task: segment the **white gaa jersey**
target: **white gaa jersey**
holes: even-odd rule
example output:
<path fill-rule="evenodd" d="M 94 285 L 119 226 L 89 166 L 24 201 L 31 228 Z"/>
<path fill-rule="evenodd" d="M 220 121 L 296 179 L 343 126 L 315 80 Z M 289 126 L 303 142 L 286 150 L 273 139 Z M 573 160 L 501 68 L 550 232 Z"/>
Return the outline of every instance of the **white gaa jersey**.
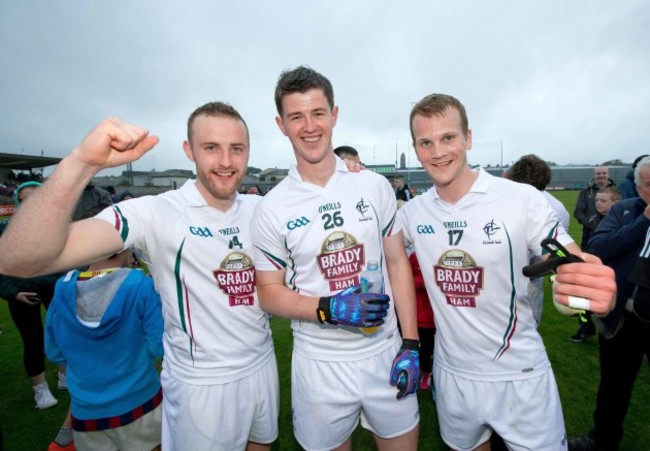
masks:
<path fill-rule="evenodd" d="M 553 209 L 558 217 L 560 223 L 564 228 L 567 232 L 569 230 L 570 222 L 570 217 L 569 213 L 562 203 L 552 195 L 546 191 L 541 191 L 541 192 L 550 204 Z"/>
<path fill-rule="evenodd" d="M 258 206 L 252 227 L 255 265 L 258 271 L 286 271 L 285 282 L 288 287 L 304 295 L 321 297 L 335 294 L 348 287 L 359 284 L 360 275 L 369 259 L 378 261 L 384 274 L 385 291 L 391 298 L 390 310 L 384 324 L 373 334 L 364 334 L 357 328 L 337 325 L 321 324 L 317 321 L 292 321 L 294 336 L 294 352 L 312 359 L 333 361 L 354 360 L 380 353 L 398 339 L 390 283 L 387 276 L 383 252 L 383 237 L 396 233 L 395 222 L 396 202 L 394 193 L 386 178 L 367 170 L 355 174 L 348 171 L 343 161 L 337 158 L 336 170 L 324 188 L 303 182 L 295 166 L 291 167 L 288 176 L 265 196 Z"/>
<path fill-rule="evenodd" d="M 480 169 L 477 179 L 467 194 L 453 206 L 438 197 L 435 187 L 404 205 L 397 214 L 407 242 L 413 242 L 435 315 L 437 328 L 434 358 L 447 371 L 472 380 L 499 381 L 533 378 L 548 368 L 549 363 L 541 337 L 538 333 L 527 291 L 528 280 L 522 274 L 522 268 L 528 264 L 528 251 L 541 255 L 541 240 L 552 235 L 563 245 L 572 242 L 546 199 L 533 187 L 494 177 Z"/>
<path fill-rule="evenodd" d="M 130 247 L 136 248 L 148 266 L 162 300 L 164 321 L 164 365 L 172 377 L 188 383 L 207 385 L 227 383 L 249 375 L 275 355 L 267 315 L 260 309 L 255 288 L 255 268 L 253 263 L 250 226 L 255 208 L 261 198 L 253 195 L 238 195 L 231 209 L 225 213 L 208 205 L 195 186 L 195 181 L 189 180 L 180 189 L 153 196 L 146 196 L 122 202 L 104 210 L 96 217 L 111 223 L 121 233 L 125 248 Z"/>

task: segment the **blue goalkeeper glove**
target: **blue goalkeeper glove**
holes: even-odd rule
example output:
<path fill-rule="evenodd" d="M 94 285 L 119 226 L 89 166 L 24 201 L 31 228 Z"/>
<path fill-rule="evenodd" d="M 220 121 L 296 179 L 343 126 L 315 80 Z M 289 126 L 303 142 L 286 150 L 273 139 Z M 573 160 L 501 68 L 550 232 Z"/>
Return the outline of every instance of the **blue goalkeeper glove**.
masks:
<path fill-rule="evenodd" d="M 361 293 L 361 286 L 358 285 L 348 288 L 332 296 L 321 297 L 317 311 L 317 316 L 320 323 L 340 324 L 359 327 L 374 327 L 383 324 L 388 311 L 390 298 L 387 294 L 373 293 Z"/>
<path fill-rule="evenodd" d="M 401 399 L 412 393 L 415 393 L 419 384 L 420 371 L 419 366 L 419 341 L 411 339 L 404 339 L 401 347 L 393 361 L 390 379 L 390 384 L 398 388 L 397 399 Z"/>

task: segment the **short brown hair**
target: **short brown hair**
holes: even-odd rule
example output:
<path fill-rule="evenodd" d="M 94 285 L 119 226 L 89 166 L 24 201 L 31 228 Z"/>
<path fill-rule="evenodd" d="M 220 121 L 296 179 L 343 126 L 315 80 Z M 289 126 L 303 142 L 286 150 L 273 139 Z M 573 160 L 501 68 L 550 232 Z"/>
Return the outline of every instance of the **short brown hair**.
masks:
<path fill-rule="evenodd" d="M 418 115 L 430 118 L 434 116 L 443 116 L 450 108 L 454 108 L 460 113 L 462 131 L 466 135 L 468 131 L 468 120 L 465 108 L 463 104 L 459 100 L 452 96 L 444 94 L 430 94 L 422 99 L 414 105 L 411 111 L 409 121 L 409 125 L 413 141 L 415 141 L 413 130 L 413 118 Z"/>
<path fill-rule="evenodd" d="M 528 184 L 534 186 L 537 190 L 543 191 L 547 187 L 551 180 L 552 176 L 552 172 L 550 166 L 543 160 L 533 153 L 522 157 L 511 166 L 506 173 L 507 178 L 516 182 Z"/>
<path fill-rule="evenodd" d="M 612 201 L 616 202 L 617 201 L 621 200 L 621 194 L 619 190 L 616 187 L 612 186 L 607 186 L 602 188 L 596 193 L 599 194 L 605 194 L 607 193 L 611 195 Z"/>
<path fill-rule="evenodd" d="M 209 102 L 195 109 L 189 117 L 187 124 L 187 139 L 191 144 L 191 134 L 193 122 L 198 116 L 221 117 L 231 118 L 242 122 L 246 130 L 248 140 L 250 141 L 250 137 L 247 124 L 237 110 L 229 104 L 224 102 L 217 101 L 215 102 Z"/>
<path fill-rule="evenodd" d="M 324 76 L 310 67 L 304 66 L 300 66 L 294 69 L 282 72 L 277 82 L 274 96 L 277 111 L 280 116 L 284 115 L 282 101 L 284 97 L 295 92 L 304 93 L 312 89 L 321 89 L 325 96 L 331 109 L 334 109 L 334 97 L 333 88 L 331 82 Z"/>

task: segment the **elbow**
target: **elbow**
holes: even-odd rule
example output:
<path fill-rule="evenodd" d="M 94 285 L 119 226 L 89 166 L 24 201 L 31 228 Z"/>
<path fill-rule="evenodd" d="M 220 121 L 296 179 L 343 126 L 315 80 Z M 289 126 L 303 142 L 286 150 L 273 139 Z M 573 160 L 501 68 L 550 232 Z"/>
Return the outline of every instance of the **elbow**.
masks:
<path fill-rule="evenodd" d="M 272 313 L 269 310 L 271 306 L 269 305 L 268 298 L 265 296 L 258 290 L 258 299 L 259 305 L 261 309 L 268 313 Z"/>
<path fill-rule="evenodd" d="M 269 290 L 260 289 L 258 286 L 257 292 L 257 296 L 259 305 L 262 310 L 267 313 L 275 315 L 278 315 L 279 313 L 275 307 L 274 302 L 272 302 L 272 297 L 268 291 Z"/>

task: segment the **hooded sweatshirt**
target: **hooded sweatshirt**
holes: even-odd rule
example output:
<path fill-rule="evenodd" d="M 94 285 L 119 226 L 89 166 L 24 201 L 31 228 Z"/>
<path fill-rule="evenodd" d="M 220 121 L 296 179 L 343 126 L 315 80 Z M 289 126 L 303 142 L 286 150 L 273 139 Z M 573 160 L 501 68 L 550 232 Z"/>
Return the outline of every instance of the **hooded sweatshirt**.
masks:
<path fill-rule="evenodd" d="M 84 420 L 117 416 L 130 411 L 154 397 L 160 389 L 159 377 L 155 367 L 155 358 L 163 355 L 162 341 L 163 325 L 160 297 L 155 291 L 152 280 L 139 270 L 121 268 L 110 272 L 100 271 L 92 273 L 93 277 L 83 280 L 86 274 L 73 270 L 57 282 L 54 296 L 46 317 L 45 347 L 48 358 L 56 364 L 67 364 L 67 383 L 71 399 L 72 416 Z"/>

